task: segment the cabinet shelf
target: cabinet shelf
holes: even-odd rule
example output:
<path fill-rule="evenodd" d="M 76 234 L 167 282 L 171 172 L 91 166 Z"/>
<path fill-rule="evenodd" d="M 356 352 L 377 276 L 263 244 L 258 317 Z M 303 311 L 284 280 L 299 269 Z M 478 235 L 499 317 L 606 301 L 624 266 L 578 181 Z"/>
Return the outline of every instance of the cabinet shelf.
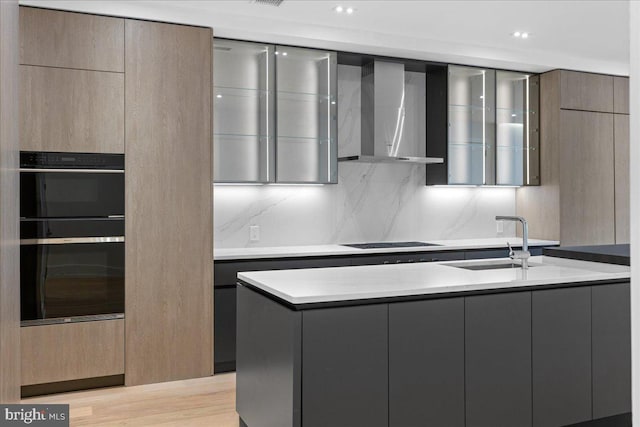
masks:
<path fill-rule="evenodd" d="M 232 97 L 251 98 L 260 98 L 273 92 L 267 90 L 251 88 L 236 87 L 222 86 L 214 86 L 214 92 L 216 101 L 222 100 L 226 96 Z"/>
<path fill-rule="evenodd" d="M 276 93 L 279 100 L 283 100 L 303 102 L 325 102 L 330 101 L 335 102 L 335 96 L 330 95 L 326 94 L 314 93 L 294 92 L 290 91 L 277 91 Z"/>

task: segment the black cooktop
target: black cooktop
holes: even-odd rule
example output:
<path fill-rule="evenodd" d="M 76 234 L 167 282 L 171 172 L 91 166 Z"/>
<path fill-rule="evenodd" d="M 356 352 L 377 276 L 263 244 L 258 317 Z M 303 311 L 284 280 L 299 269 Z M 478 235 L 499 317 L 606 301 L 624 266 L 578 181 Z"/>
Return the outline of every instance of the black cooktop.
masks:
<path fill-rule="evenodd" d="M 343 246 L 351 247 L 361 249 L 372 249 L 395 248 L 422 247 L 433 246 L 440 246 L 436 244 L 416 241 L 411 241 L 407 242 L 381 242 L 365 243 L 343 244 Z"/>

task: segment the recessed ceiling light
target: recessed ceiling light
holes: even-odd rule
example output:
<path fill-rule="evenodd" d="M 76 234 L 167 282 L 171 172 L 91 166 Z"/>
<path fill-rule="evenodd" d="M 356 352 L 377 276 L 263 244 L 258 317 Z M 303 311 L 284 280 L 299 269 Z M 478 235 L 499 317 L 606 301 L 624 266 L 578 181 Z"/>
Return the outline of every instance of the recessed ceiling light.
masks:
<path fill-rule="evenodd" d="M 287 56 L 287 52 L 283 52 L 282 54 L 283 56 Z"/>
<path fill-rule="evenodd" d="M 338 13 L 342 13 L 344 10 L 342 6 L 337 6 L 333 9 Z"/>
<path fill-rule="evenodd" d="M 279 51 L 275 51 L 275 55 L 279 55 Z"/>
<path fill-rule="evenodd" d="M 354 9 L 350 7 L 349 6 L 346 10 L 347 15 L 348 14 L 352 14 L 354 11 Z"/>
<path fill-rule="evenodd" d="M 222 98 L 222 96 L 223 95 L 219 94 L 215 97 L 220 98 Z"/>
<path fill-rule="evenodd" d="M 527 32 L 515 31 L 517 32 L 513 32 L 512 35 L 513 37 L 518 38 L 526 39 L 528 38 L 530 34 Z"/>

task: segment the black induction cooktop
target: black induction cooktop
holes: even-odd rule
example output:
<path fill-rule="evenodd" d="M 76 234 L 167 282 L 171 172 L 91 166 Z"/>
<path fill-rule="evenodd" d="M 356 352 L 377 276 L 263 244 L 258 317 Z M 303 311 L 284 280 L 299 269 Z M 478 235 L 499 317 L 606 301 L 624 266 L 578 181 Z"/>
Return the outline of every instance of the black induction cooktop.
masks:
<path fill-rule="evenodd" d="M 343 244 L 343 246 L 351 247 L 361 249 L 373 249 L 396 248 L 421 247 L 434 246 L 439 246 L 439 245 L 431 243 L 415 241 L 410 241 L 408 242 L 381 242 L 365 243 Z"/>

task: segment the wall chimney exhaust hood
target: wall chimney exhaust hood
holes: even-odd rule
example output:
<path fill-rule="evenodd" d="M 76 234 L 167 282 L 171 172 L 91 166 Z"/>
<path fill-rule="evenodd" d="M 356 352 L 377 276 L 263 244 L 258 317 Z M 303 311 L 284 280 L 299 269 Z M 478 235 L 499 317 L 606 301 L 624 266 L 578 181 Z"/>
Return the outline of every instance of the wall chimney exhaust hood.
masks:
<path fill-rule="evenodd" d="M 342 153 L 338 160 L 372 163 L 411 163 L 426 164 L 443 163 L 444 159 L 440 158 L 426 157 L 426 73 L 405 71 L 405 64 L 376 60 L 362 66 L 361 91 L 361 140 L 358 153 Z"/>

